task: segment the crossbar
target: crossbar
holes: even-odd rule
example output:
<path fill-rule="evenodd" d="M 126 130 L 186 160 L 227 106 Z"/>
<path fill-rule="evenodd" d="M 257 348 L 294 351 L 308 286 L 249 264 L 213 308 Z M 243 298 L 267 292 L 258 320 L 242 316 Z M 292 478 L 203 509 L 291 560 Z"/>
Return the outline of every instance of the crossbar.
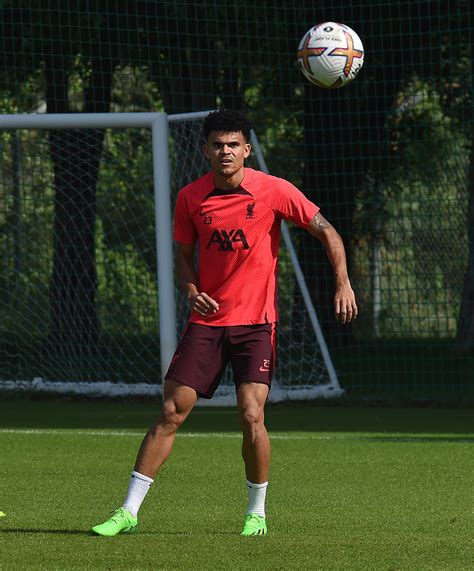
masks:
<path fill-rule="evenodd" d="M 162 116 L 166 116 L 169 122 L 191 120 L 204 118 L 210 111 L 168 115 L 162 112 L 141 112 L 119 113 L 73 113 L 59 114 L 47 113 L 8 115 L 10 114 L 0 114 L 0 129 L 67 129 L 76 128 L 80 129 L 93 128 L 151 128 L 152 123 Z"/>

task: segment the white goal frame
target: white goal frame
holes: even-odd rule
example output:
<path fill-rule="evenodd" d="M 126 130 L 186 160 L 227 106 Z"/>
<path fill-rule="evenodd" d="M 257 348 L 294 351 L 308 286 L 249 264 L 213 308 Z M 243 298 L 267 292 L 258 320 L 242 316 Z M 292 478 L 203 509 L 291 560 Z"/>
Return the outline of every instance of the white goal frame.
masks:
<path fill-rule="evenodd" d="M 165 374 L 177 344 L 177 329 L 173 258 L 170 157 L 168 148 L 169 122 L 186 121 L 205 118 L 210 111 L 167 115 L 162 112 L 98 113 L 64 114 L 0 114 L 0 129 L 5 130 L 28 129 L 94 129 L 147 128 L 151 130 L 152 138 L 157 270 L 157 286 L 160 293 L 159 300 L 160 350 L 162 379 Z M 343 395 L 327 345 L 286 224 L 282 220 L 282 236 L 289 253 L 296 277 L 328 374 L 330 382 L 324 386 L 304 387 L 300 390 L 290 391 L 275 400 L 280 400 L 290 397 L 296 400 L 323 397 L 334 397 Z M 122 395 L 153 394 L 157 391 L 150 391 L 147 385 L 121 385 L 121 390 L 113 390 L 113 383 L 97 383 L 103 387 L 97 391 L 92 387 L 78 387 L 74 390 L 71 383 L 46 382 L 41 379 L 35 379 L 29 382 L 18 382 L 12 381 L 0 382 L 0 388 L 8 389 L 21 388 L 28 390 L 41 390 L 55 392 L 76 392 L 80 394 L 99 394 L 106 393 Z M 264 172 L 269 172 L 255 132 L 252 132 L 251 142 L 260 169 Z M 96 383 L 73 383 L 77 385 L 95 385 Z"/>

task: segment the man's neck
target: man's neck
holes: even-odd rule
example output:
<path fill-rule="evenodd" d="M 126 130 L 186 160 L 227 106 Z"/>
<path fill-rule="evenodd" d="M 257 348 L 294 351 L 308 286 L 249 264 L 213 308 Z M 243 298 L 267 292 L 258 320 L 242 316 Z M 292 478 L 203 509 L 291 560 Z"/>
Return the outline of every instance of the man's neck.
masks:
<path fill-rule="evenodd" d="M 242 169 L 230 176 L 231 177 L 226 177 L 222 175 L 214 173 L 214 182 L 216 187 L 225 190 L 229 190 L 234 189 L 239 187 L 242 182 L 244 178 L 244 169 Z"/>

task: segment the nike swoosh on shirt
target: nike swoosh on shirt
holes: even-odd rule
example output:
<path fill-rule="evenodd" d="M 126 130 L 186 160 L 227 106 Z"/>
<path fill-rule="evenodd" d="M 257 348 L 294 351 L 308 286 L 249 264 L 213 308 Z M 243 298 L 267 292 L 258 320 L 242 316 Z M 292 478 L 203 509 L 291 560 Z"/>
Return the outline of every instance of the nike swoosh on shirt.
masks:
<path fill-rule="evenodd" d="M 268 368 L 260 367 L 259 371 L 260 370 L 262 372 L 268 372 L 271 370 Z"/>

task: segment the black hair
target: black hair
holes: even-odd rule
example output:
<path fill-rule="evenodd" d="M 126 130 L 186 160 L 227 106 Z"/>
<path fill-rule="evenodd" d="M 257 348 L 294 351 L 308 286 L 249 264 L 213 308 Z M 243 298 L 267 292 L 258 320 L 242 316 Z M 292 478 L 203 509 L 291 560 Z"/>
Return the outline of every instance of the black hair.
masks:
<path fill-rule="evenodd" d="M 239 111 L 228 109 L 221 109 L 208 114 L 203 123 L 203 132 L 206 140 L 206 142 L 211 131 L 222 131 L 227 133 L 234 132 L 241 132 L 246 142 L 250 142 L 251 128 L 251 124 L 249 119 L 244 114 Z"/>

